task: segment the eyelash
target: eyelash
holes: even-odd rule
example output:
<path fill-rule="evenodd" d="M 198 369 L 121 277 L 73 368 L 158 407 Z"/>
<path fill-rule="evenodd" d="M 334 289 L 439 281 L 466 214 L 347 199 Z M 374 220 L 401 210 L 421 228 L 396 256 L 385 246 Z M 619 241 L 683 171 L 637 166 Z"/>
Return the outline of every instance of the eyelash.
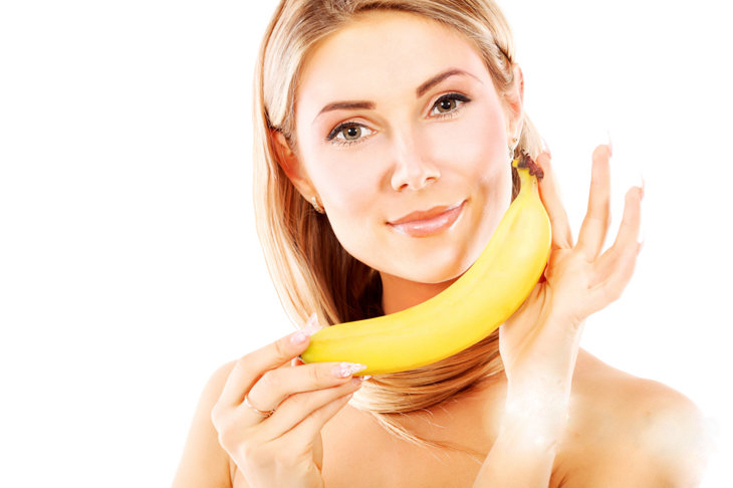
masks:
<path fill-rule="evenodd" d="M 469 103 L 471 99 L 459 93 L 448 93 L 437 99 L 431 108 L 430 113 L 431 115 L 441 102 L 448 100 L 457 102 L 456 108 L 450 112 L 434 114 L 434 117 L 441 119 L 449 119 L 455 117 L 457 113 L 465 103 Z M 330 132 L 326 138 L 327 141 L 340 146 L 347 147 L 360 143 L 364 138 L 363 136 L 356 140 L 338 140 L 337 137 L 344 129 L 351 127 L 358 127 L 367 128 L 362 124 L 350 121 L 348 121 L 338 125 Z"/>
<path fill-rule="evenodd" d="M 441 102 L 448 100 L 449 101 L 456 101 L 457 105 L 455 109 L 449 112 L 436 114 L 437 118 L 450 118 L 454 117 L 461 108 L 462 105 L 471 101 L 469 98 L 464 95 L 457 93 L 449 93 L 440 97 L 433 105 L 430 112 L 432 115 L 433 112 Z"/>

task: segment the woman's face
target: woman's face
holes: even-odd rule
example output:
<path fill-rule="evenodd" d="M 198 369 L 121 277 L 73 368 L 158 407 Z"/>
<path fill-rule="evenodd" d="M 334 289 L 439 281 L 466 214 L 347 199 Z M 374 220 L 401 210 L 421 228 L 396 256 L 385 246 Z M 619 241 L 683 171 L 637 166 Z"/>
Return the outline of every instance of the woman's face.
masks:
<path fill-rule="evenodd" d="M 514 130 L 480 55 L 471 43 L 458 34 L 430 20 L 410 14 L 393 12 L 372 12 L 322 41 L 306 59 L 295 96 L 297 154 L 288 173 L 307 199 L 317 194 L 339 241 L 351 255 L 387 276 L 425 283 L 441 283 L 458 277 L 477 259 L 511 201 L 511 171 L 507 147 Z"/>

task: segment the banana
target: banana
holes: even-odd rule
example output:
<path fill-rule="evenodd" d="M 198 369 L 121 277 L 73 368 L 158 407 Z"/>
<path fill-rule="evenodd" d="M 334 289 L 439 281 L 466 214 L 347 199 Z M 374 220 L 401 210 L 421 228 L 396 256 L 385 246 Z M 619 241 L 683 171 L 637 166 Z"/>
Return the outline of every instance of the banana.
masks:
<path fill-rule="evenodd" d="M 453 355 L 478 342 L 496 329 L 520 307 L 542 275 L 549 256 L 551 241 L 551 225 L 538 191 L 538 177 L 542 177 L 541 171 L 527 156 L 511 162 L 520 175 L 521 187 L 519 193 L 510 205 L 487 245 L 475 263 L 454 283 L 438 295 L 418 305 L 389 315 L 334 325 L 320 330 L 312 336 L 309 347 L 300 356 L 304 362 L 351 362 L 368 365 L 361 375 L 394 373 L 428 365 Z"/>

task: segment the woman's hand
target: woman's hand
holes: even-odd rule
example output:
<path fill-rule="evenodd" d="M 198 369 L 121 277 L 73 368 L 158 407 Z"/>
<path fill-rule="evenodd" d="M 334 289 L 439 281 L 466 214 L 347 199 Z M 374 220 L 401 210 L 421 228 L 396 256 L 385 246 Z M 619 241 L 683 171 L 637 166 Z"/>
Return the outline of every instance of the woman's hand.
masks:
<path fill-rule="evenodd" d="M 572 232 L 554 179 L 549 152 L 542 153 L 536 160 L 546 174 L 540 183 L 540 195 L 550 218 L 552 229 L 552 248 L 544 277 L 521 307 L 501 328 L 500 347 L 510 387 L 525 384 L 537 387 L 536 381 L 542 376 L 550 384 L 566 383 L 568 389 L 577 355 L 584 320 L 593 313 L 602 309 L 620 297 L 632 275 L 641 245 L 638 241 L 640 222 L 640 205 L 643 194 L 643 188 L 633 187 L 627 192 L 623 217 L 614 244 L 603 253 L 603 247 L 610 221 L 610 147 L 602 144 L 594 150 L 590 192 L 587 213 L 580 230 L 577 244 L 573 243 Z"/>
<path fill-rule="evenodd" d="M 361 384 L 361 379 L 352 376 L 366 367 L 349 363 L 317 363 L 305 365 L 296 359 L 308 346 L 310 336 L 316 329 L 311 318 L 306 328 L 283 338 L 240 359 L 230 374 L 220 397 L 212 411 L 212 421 L 218 433 L 221 446 L 229 455 L 244 476 L 250 488 L 315 488 L 324 486 L 321 476 L 322 458 L 321 429 L 348 401 Z"/>
<path fill-rule="evenodd" d="M 640 223 L 640 204 L 643 193 L 641 188 L 633 187 L 627 192 L 623 219 L 614 244 L 602 253 L 609 222 L 610 181 L 609 172 L 610 147 L 598 146 L 593 154 L 593 165 L 588 210 L 580 231 L 577 245 L 573 243 L 572 234 L 551 170 L 549 153 L 544 153 L 536 159 L 545 173 L 540 185 L 540 194 L 551 221 L 553 234 L 551 254 L 543 278 L 521 307 L 500 329 L 500 351 L 508 381 L 506 402 L 498 435 L 476 479 L 475 488 L 509 486 L 548 487 L 559 442 L 564 432 L 568 416 L 571 385 L 584 319 L 619 298 L 632 275 L 640 245 L 637 241 Z"/>

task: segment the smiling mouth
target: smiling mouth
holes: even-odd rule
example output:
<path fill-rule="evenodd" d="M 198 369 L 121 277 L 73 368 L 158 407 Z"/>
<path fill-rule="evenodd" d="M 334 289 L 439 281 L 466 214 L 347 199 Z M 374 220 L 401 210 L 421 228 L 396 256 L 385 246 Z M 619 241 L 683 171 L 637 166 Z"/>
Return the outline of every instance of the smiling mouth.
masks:
<path fill-rule="evenodd" d="M 386 222 L 389 226 L 402 234 L 414 237 L 426 237 L 443 231 L 451 227 L 457 220 L 461 214 L 466 200 L 451 206 L 435 207 L 426 211 L 413 212 L 395 221 Z"/>

